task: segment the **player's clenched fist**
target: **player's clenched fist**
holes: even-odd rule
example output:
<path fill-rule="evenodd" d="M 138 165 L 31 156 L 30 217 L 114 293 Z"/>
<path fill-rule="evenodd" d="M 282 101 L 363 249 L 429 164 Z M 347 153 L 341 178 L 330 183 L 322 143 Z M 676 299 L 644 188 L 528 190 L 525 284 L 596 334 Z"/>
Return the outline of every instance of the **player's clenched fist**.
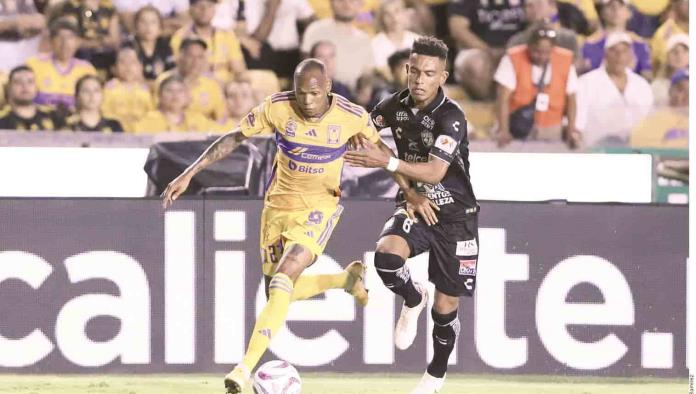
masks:
<path fill-rule="evenodd" d="M 188 187 L 191 179 L 185 172 L 173 180 L 168 185 L 160 197 L 163 199 L 163 208 L 166 209 L 172 205 L 173 201 L 177 199 Z"/>

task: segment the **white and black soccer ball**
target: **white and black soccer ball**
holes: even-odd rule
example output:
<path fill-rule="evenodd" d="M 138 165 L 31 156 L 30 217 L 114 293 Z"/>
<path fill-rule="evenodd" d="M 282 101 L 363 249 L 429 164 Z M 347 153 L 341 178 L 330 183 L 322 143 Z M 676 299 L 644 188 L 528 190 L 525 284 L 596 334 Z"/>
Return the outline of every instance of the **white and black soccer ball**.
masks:
<path fill-rule="evenodd" d="M 265 363 L 259 367 L 254 375 L 253 382 L 253 389 L 256 394 L 301 394 L 301 380 L 298 371 L 291 364 L 286 361 L 280 360 L 274 360 Z"/>

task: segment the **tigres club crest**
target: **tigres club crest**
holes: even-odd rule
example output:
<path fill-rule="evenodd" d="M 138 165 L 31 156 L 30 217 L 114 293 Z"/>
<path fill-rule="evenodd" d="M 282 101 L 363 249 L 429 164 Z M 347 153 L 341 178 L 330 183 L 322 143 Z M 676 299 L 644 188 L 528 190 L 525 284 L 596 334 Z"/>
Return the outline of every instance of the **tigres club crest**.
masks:
<path fill-rule="evenodd" d="M 432 146 L 434 142 L 434 137 L 432 132 L 428 130 L 425 130 L 421 131 L 421 138 L 424 145 L 428 148 Z"/>
<path fill-rule="evenodd" d="M 285 135 L 287 136 L 294 137 L 297 129 L 297 123 L 293 120 L 295 119 L 289 119 L 286 124 L 285 129 Z"/>

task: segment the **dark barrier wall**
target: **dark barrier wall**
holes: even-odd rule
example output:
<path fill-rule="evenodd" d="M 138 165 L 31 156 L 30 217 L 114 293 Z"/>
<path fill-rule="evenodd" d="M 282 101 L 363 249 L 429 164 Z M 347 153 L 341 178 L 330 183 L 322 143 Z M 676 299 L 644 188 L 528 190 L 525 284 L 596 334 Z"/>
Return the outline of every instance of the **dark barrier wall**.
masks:
<path fill-rule="evenodd" d="M 0 201 L 0 372 L 222 372 L 241 359 L 254 319 L 264 302 L 257 247 L 261 201 L 193 200 L 179 201 L 165 215 L 158 200 L 6 199 Z M 688 236 L 687 207 L 483 203 L 481 217 L 479 274 L 475 299 L 462 299 L 459 315 L 463 325 L 457 351 L 450 361 L 452 372 L 561 374 L 685 376 L 685 309 Z M 367 308 L 358 307 L 341 289 L 291 306 L 287 328 L 275 338 L 269 357 L 286 359 L 304 371 L 423 371 L 430 354 L 429 321 L 424 314 L 415 344 L 405 352 L 393 347 L 393 326 L 400 307 L 380 282 L 372 266 L 373 244 L 393 206 L 390 202 L 350 201 L 323 257 L 310 269 L 315 272 L 338 270 L 354 259 L 364 259 L 370 267 L 367 278 L 371 299 Z M 423 256 L 409 261 L 415 278 L 425 279 L 427 258 Z"/>

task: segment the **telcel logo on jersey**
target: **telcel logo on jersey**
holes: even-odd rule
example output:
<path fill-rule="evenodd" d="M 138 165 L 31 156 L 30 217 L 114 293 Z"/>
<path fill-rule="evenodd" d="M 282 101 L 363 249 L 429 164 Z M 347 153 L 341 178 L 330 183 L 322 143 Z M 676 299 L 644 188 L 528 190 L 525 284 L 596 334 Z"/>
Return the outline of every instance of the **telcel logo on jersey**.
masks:
<path fill-rule="evenodd" d="M 325 169 L 320 167 L 319 168 L 301 164 L 299 165 L 295 162 L 291 160 L 288 163 L 288 168 L 291 170 L 309 174 L 319 174 L 324 173 Z"/>

